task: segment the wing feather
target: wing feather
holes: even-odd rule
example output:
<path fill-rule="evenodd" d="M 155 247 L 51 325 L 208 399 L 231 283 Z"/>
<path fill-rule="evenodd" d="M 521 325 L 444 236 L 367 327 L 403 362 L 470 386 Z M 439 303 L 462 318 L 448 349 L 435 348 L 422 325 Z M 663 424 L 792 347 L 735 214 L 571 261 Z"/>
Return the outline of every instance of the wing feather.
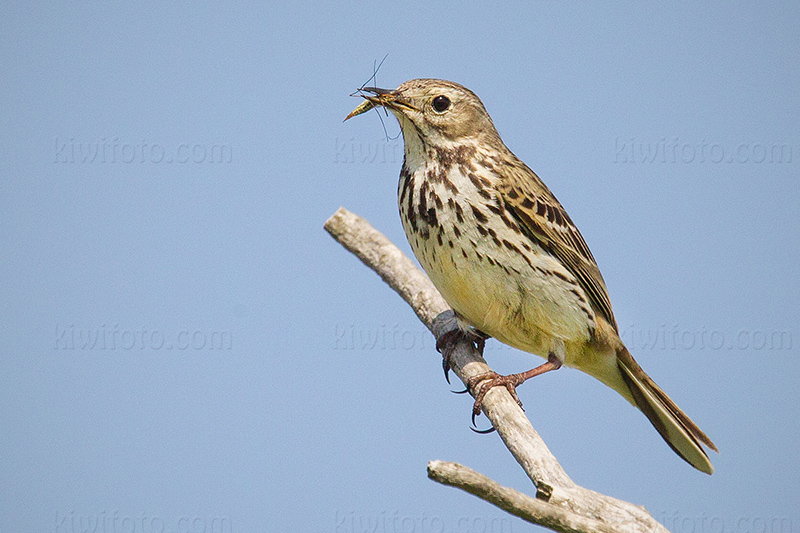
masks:
<path fill-rule="evenodd" d="M 594 258 L 581 234 L 557 199 L 537 175 L 517 158 L 514 164 L 507 164 L 495 169 L 502 177 L 497 184 L 497 189 L 503 201 L 521 226 L 528 237 L 557 258 L 575 277 L 589 299 L 592 308 L 604 318 L 617 331 L 617 326 L 613 313 L 606 285 Z"/>

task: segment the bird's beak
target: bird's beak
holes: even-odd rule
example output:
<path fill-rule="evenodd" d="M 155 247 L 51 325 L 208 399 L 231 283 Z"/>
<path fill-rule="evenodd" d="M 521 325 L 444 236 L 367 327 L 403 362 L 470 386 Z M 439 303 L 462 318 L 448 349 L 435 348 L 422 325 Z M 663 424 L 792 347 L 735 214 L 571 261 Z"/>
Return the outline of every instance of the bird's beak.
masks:
<path fill-rule="evenodd" d="M 358 91 L 365 100 L 346 116 L 345 121 L 355 116 L 359 115 L 368 111 L 375 107 L 382 106 L 388 109 L 416 109 L 408 102 L 403 100 L 397 90 L 391 90 L 372 87 L 364 87 Z M 373 93 L 371 94 L 362 94 L 364 93 Z"/>

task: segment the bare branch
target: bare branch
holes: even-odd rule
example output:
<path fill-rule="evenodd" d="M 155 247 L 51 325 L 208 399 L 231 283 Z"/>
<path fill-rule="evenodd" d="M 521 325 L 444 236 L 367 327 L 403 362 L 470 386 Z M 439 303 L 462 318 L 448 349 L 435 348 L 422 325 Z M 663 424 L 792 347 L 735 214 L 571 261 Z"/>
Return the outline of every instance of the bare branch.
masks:
<path fill-rule="evenodd" d="M 503 486 L 483 475 L 465 466 L 456 463 L 440 461 L 430 461 L 428 465 L 428 477 L 437 482 L 459 488 L 476 496 L 524 520 L 563 532 L 612 532 L 616 530 L 601 521 L 583 517 L 560 509 L 547 502 L 526 495 L 508 487 Z"/>
<path fill-rule="evenodd" d="M 486 394 L 481 405 L 485 413 L 509 450 L 538 489 L 535 499 L 499 485 L 495 482 L 463 466 L 435 461 L 429 464 L 429 477 L 439 482 L 459 487 L 524 519 L 557 531 L 648 532 L 664 532 L 668 531 L 642 507 L 580 487 L 569 478 L 523 412 L 504 387 L 495 387 Z M 437 339 L 452 326 L 453 312 L 426 275 L 390 241 L 362 218 L 341 207 L 325 224 L 325 229 L 339 242 L 373 270 L 408 303 Z M 451 360 L 453 371 L 466 384 L 470 377 L 492 371 L 472 343 L 462 339 L 452 346 Z"/>
<path fill-rule="evenodd" d="M 410 305 L 422 322 L 430 329 L 436 316 L 449 309 L 449 306 L 426 275 L 416 267 L 411 260 L 380 232 L 375 229 L 364 219 L 342 207 L 326 221 L 324 228 L 339 242 L 375 272 Z"/>

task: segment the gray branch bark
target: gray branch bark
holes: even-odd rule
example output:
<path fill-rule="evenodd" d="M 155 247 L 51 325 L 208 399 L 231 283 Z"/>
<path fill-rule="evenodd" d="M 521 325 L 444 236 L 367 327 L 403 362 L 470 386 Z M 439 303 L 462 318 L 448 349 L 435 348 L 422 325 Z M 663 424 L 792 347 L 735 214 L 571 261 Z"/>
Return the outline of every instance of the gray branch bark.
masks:
<path fill-rule="evenodd" d="M 496 386 L 484 396 L 482 408 L 508 449 L 535 485 L 537 492 L 534 498 L 502 486 L 482 475 L 458 464 L 432 461 L 428 464 L 428 476 L 437 482 L 460 488 L 525 520 L 560 532 L 664 532 L 668 531 L 642 507 L 598 493 L 575 484 L 568 476 L 507 390 Z M 341 207 L 325 224 L 325 229 L 341 244 L 372 269 L 410 305 L 419 318 L 438 339 L 448 326 L 446 318 L 453 312 L 427 276 L 389 240 L 362 218 Z M 452 348 L 451 362 L 454 373 L 465 383 L 472 377 L 492 371 L 470 341 L 460 340 Z"/>

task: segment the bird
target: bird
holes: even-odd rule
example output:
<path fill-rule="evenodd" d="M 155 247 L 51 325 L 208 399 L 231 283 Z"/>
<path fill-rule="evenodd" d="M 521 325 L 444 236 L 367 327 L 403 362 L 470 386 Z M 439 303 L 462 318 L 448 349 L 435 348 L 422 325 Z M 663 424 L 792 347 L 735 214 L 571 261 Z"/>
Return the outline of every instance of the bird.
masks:
<path fill-rule="evenodd" d="M 581 370 L 614 390 L 643 413 L 666 442 L 681 458 L 703 473 L 713 474 L 713 466 L 703 446 L 719 451 L 710 439 L 640 367 L 620 338 L 605 281 L 586 242 L 560 202 L 540 178 L 505 145 L 482 101 L 469 89 L 451 81 L 424 78 L 404 82 L 395 89 L 362 87 L 357 94 L 365 99 L 344 120 L 380 107 L 396 116 L 404 140 L 404 156 L 397 191 L 401 222 L 412 250 L 427 275 L 456 314 L 458 331 L 474 340 L 482 351 L 482 342 L 490 336 L 510 346 L 545 358 L 546 362 L 526 372 L 502 376 L 493 372 L 467 384 L 475 397 L 473 416 L 480 411 L 480 401 L 490 388 L 504 385 L 519 403 L 515 388 L 531 377 L 566 366 Z"/>

